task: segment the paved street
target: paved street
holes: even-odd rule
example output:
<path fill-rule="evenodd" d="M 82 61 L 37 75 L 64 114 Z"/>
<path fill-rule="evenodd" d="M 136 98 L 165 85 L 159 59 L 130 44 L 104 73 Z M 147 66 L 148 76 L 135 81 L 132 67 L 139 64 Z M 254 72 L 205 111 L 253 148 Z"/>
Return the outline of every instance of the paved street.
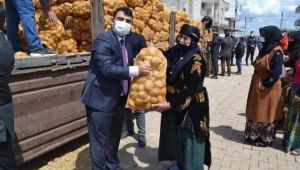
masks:
<path fill-rule="evenodd" d="M 263 170 L 275 169 L 282 170 L 300 170 L 300 157 L 295 157 L 283 152 L 280 144 L 282 138 L 281 134 L 277 135 L 276 141 L 272 147 L 261 148 L 243 144 L 243 134 L 245 122 L 245 110 L 247 95 L 251 77 L 253 71 L 252 66 L 243 66 L 243 71 L 242 75 L 236 75 L 221 77 L 218 80 L 206 78 L 205 85 L 208 89 L 210 101 L 211 132 L 212 154 L 213 158 L 211 170 L 222 170 L 231 169 L 254 170 L 258 169 Z M 153 112 L 149 112 L 146 117 L 147 143 L 147 148 L 139 148 L 136 141 L 133 137 L 127 137 L 121 141 L 119 156 L 121 162 L 121 166 L 127 170 L 158 170 L 163 169 L 171 162 L 157 162 L 157 152 L 159 136 L 160 122 L 160 113 Z M 67 170 L 71 169 L 82 170 L 90 169 L 89 154 L 89 149 L 87 144 L 86 144 L 62 156 L 35 168 L 40 169 Z M 236 67 L 232 67 L 232 71 L 236 72 Z"/>

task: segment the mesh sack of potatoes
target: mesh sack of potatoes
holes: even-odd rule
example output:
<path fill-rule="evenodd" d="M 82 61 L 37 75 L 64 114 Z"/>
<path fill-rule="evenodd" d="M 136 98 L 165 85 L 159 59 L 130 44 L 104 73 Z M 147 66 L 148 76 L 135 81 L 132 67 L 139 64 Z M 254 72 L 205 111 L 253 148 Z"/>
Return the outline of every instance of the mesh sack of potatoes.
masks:
<path fill-rule="evenodd" d="M 134 10 L 134 18 L 138 19 L 139 20 L 140 20 L 146 24 L 146 22 L 147 24 L 151 15 L 150 12 L 152 12 L 152 11 L 145 8 L 136 7 Z"/>
<path fill-rule="evenodd" d="M 62 4 L 61 4 L 58 6 L 53 6 L 52 8 L 53 10 L 56 14 L 57 18 L 61 20 L 62 21 L 64 21 L 66 17 L 71 15 L 72 13 L 72 9 L 73 5 L 71 3 L 67 2 L 66 2 Z"/>
<path fill-rule="evenodd" d="M 105 13 L 112 16 L 115 10 L 120 7 L 126 6 L 126 4 L 124 0 L 104 0 Z"/>
<path fill-rule="evenodd" d="M 76 53 L 78 52 L 77 47 L 77 43 L 74 39 L 70 39 L 68 40 L 64 40 L 58 43 L 57 48 L 58 48 L 58 52 L 61 53 Z"/>
<path fill-rule="evenodd" d="M 126 4 L 130 7 L 143 7 L 144 3 L 144 0 L 125 0 Z"/>
<path fill-rule="evenodd" d="M 143 29 L 142 33 L 144 36 L 146 41 L 152 41 L 155 35 L 155 32 L 152 30 L 151 30 L 149 26 L 147 26 Z"/>
<path fill-rule="evenodd" d="M 145 27 L 145 23 L 142 21 L 134 18 L 133 21 L 133 29 L 134 27 L 136 31 L 137 29 L 137 32 L 142 32 Z"/>
<path fill-rule="evenodd" d="M 177 10 L 176 13 L 176 21 L 179 22 L 188 22 L 187 16 L 186 12 L 179 10 Z"/>
<path fill-rule="evenodd" d="M 89 52 L 91 49 L 91 42 L 86 42 L 84 41 L 80 43 L 79 47 L 79 51 L 84 52 Z"/>
<path fill-rule="evenodd" d="M 151 66 L 152 70 L 150 75 L 141 77 L 134 77 L 131 82 L 128 98 L 126 105 L 127 108 L 134 109 L 142 109 L 149 110 L 152 104 L 160 103 L 162 102 L 166 102 L 165 96 L 166 94 L 166 72 L 167 62 L 161 51 L 153 47 L 149 47 L 141 50 L 137 56 L 135 60 L 134 65 L 138 65 L 143 64 Z"/>
<path fill-rule="evenodd" d="M 85 18 L 85 19 L 90 18 L 90 2 L 88 1 L 77 1 L 75 2 L 74 2 L 72 6 L 73 6 L 73 11 L 72 11 L 74 16 L 76 17 Z"/>

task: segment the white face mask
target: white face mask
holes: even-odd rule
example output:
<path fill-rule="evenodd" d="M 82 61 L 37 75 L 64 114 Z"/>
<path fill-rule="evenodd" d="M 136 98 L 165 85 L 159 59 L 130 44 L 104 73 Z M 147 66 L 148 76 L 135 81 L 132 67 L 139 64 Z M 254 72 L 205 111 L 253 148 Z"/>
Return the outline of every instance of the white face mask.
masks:
<path fill-rule="evenodd" d="M 265 42 L 265 38 L 263 37 L 259 37 L 259 42 L 265 43 L 263 42 Z"/>
<path fill-rule="evenodd" d="M 127 23 L 124 21 L 116 21 L 115 19 L 114 24 L 113 31 L 120 36 L 125 36 L 129 34 L 131 29 L 131 24 Z"/>

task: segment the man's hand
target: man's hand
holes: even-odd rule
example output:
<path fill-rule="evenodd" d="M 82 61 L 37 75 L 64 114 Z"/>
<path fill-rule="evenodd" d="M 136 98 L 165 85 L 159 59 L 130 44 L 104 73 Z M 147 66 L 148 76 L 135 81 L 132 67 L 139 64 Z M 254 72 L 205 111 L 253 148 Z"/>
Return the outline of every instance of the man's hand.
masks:
<path fill-rule="evenodd" d="M 162 112 L 170 109 L 171 108 L 170 103 L 167 102 L 165 103 L 152 104 L 152 106 L 151 110 L 159 112 Z"/>
<path fill-rule="evenodd" d="M 49 10 L 46 14 L 48 16 L 49 20 L 52 24 L 56 24 L 58 21 L 58 19 L 54 11 L 53 10 Z"/>
<path fill-rule="evenodd" d="M 149 75 L 152 69 L 151 68 L 149 65 L 145 65 L 141 64 L 143 65 L 139 65 L 139 76 L 145 76 Z"/>

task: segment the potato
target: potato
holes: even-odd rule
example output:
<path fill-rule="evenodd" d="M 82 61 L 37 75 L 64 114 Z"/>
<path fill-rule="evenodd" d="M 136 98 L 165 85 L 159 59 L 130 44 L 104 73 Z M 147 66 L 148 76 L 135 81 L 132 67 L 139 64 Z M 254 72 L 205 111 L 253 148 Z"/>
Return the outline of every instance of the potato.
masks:
<path fill-rule="evenodd" d="M 161 51 L 153 47 L 149 47 L 141 50 L 136 59 L 135 60 L 135 64 L 139 64 L 143 63 L 144 64 L 151 65 L 152 71 L 150 75 L 142 77 L 137 77 L 133 78 L 129 94 L 129 99 L 135 101 L 135 107 L 131 103 L 127 102 L 126 107 L 133 109 L 138 109 L 136 108 L 145 109 L 150 109 L 151 105 L 159 102 L 164 102 L 166 101 L 165 97 L 164 97 L 166 93 L 165 88 L 166 82 L 166 77 L 164 76 L 166 73 L 166 68 L 167 62 Z"/>

